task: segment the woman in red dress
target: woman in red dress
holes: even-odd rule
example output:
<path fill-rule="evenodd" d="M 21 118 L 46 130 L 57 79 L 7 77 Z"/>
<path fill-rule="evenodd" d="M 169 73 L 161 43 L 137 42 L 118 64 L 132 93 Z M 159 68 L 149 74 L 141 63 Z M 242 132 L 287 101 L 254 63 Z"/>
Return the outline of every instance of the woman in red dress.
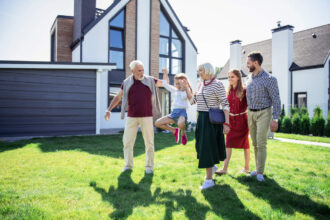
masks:
<path fill-rule="evenodd" d="M 246 91 L 243 85 L 241 72 L 237 69 L 233 69 L 228 72 L 228 78 L 229 84 L 227 94 L 227 98 L 229 103 L 230 109 L 230 124 L 231 128 L 229 132 L 226 137 L 226 149 L 227 157 L 225 161 L 222 169 L 215 173 L 219 175 L 226 174 L 228 169 L 228 165 L 231 157 L 232 152 L 232 148 L 240 149 L 244 149 L 245 164 L 244 169 L 240 172 L 245 173 L 249 173 L 249 169 L 250 151 L 249 141 L 248 137 L 249 133 L 247 116 L 246 112 L 247 108 Z"/>

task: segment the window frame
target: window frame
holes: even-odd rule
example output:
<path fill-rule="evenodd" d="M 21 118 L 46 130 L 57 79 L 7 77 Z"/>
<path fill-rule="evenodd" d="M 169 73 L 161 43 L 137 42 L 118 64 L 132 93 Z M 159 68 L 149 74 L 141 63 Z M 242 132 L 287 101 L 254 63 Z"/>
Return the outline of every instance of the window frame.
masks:
<path fill-rule="evenodd" d="M 108 48 L 107 52 L 108 56 L 108 63 L 112 63 L 110 61 L 110 51 L 118 51 L 123 53 L 123 68 L 118 68 L 114 69 L 110 72 L 109 70 L 108 77 L 111 72 L 116 72 L 116 74 L 121 74 L 125 75 L 125 64 L 126 60 L 125 55 L 126 45 L 125 41 L 126 31 L 126 7 L 124 7 L 124 8 L 117 12 L 112 18 L 108 20 Z M 122 38 L 123 48 L 119 48 L 113 47 L 110 46 L 110 39 L 111 41 L 110 34 L 110 30 L 112 30 L 121 31 L 122 35 Z M 124 11 L 123 16 L 123 28 L 118 27 L 116 26 L 112 26 L 110 25 L 111 21 L 117 17 L 122 11 Z M 121 84 L 113 83 L 110 80 L 110 78 L 108 78 L 108 86 L 107 90 L 108 102 L 108 107 L 110 104 L 110 87 L 119 87 L 120 89 Z M 119 112 L 122 110 L 113 109 L 112 113 L 113 112 Z"/>
<path fill-rule="evenodd" d="M 126 23 L 126 8 L 124 8 L 121 10 L 114 16 L 108 21 L 108 63 L 110 63 L 110 51 L 114 51 L 123 52 L 123 68 L 116 68 L 115 70 L 121 71 L 125 71 L 125 47 L 126 49 L 125 39 L 126 33 L 125 29 Z M 123 48 L 111 47 L 110 44 L 111 38 L 110 34 L 110 30 L 113 30 L 121 32 L 122 38 L 122 44 Z M 123 28 L 118 27 L 116 26 L 112 26 L 110 25 L 111 21 L 117 17 L 122 11 L 124 12 L 123 17 L 123 24 L 124 22 Z"/>
<path fill-rule="evenodd" d="M 300 110 L 301 107 L 304 107 L 302 105 L 300 108 L 298 105 L 298 96 L 302 94 L 306 95 L 306 106 L 304 106 L 305 107 L 307 108 L 308 101 L 307 103 L 308 99 L 307 92 L 295 92 L 294 95 L 294 106 L 298 108 Z"/>
<path fill-rule="evenodd" d="M 172 60 L 180 60 L 181 62 L 181 71 L 179 72 L 185 72 L 185 42 L 183 38 L 180 34 L 180 33 L 166 12 L 162 6 L 161 7 L 160 16 L 163 15 L 169 25 L 169 36 L 167 36 L 159 34 L 159 43 L 161 38 L 167 39 L 168 41 L 168 55 L 161 54 L 158 48 L 159 61 L 161 57 L 162 58 L 169 59 L 169 74 L 174 75 L 172 72 Z M 173 39 L 178 40 L 181 42 L 181 57 L 178 57 L 172 56 L 172 41 Z M 173 37 L 173 32 L 175 33 L 177 37 Z M 161 71 L 158 72 L 161 74 Z"/>

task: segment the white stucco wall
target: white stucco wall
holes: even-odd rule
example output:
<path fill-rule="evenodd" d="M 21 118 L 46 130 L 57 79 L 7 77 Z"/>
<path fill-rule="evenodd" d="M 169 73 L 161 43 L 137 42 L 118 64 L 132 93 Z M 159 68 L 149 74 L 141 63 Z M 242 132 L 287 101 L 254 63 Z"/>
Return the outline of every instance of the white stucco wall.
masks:
<path fill-rule="evenodd" d="M 144 70 L 146 75 L 150 75 L 150 0 L 137 0 L 137 59 L 142 61 L 144 64 Z"/>
<path fill-rule="evenodd" d="M 292 72 L 293 76 L 293 84 L 292 103 L 294 103 L 294 93 L 299 92 L 307 92 L 307 106 L 309 113 L 310 117 L 312 117 L 314 108 L 318 105 L 322 108 L 325 119 L 328 113 L 328 90 L 329 82 L 328 73 L 328 69 L 326 67 L 324 68 L 311 69 L 295 71 Z M 329 65 L 324 65 L 327 66 Z"/>
<path fill-rule="evenodd" d="M 272 33 L 272 75 L 276 77 L 278 81 L 278 84 L 280 93 L 281 103 L 285 105 L 286 112 L 288 112 L 290 108 L 291 100 L 290 92 L 291 90 L 291 80 L 290 73 L 289 69 L 292 63 L 293 59 L 293 30 L 289 29 L 279 31 Z"/>
<path fill-rule="evenodd" d="M 80 46 L 77 46 L 72 52 L 72 62 L 80 62 Z"/>
<path fill-rule="evenodd" d="M 185 53 L 186 53 L 185 60 L 185 71 L 188 76 L 189 80 L 194 91 L 196 91 L 197 87 L 197 54 L 195 50 L 190 43 L 191 42 L 186 42 Z M 188 117 L 188 121 L 196 123 L 197 121 L 197 106 L 195 105 L 189 105 L 187 112 Z"/>
<path fill-rule="evenodd" d="M 236 68 L 240 70 L 241 70 L 242 62 L 242 48 L 241 43 L 235 42 L 237 43 L 231 43 L 230 48 L 230 68 L 228 69 Z"/>

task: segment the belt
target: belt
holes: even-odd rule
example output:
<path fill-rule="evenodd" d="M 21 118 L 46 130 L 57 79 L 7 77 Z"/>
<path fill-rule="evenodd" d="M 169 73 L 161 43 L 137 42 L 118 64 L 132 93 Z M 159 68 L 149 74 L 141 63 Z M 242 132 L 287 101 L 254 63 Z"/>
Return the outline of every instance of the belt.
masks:
<path fill-rule="evenodd" d="M 269 108 L 270 107 L 265 107 L 267 108 L 257 109 L 249 109 L 250 111 L 255 112 L 261 111 Z"/>
<path fill-rule="evenodd" d="M 244 112 L 237 114 L 229 113 L 230 116 L 237 116 L 246 114 L 248 112 Z"/>

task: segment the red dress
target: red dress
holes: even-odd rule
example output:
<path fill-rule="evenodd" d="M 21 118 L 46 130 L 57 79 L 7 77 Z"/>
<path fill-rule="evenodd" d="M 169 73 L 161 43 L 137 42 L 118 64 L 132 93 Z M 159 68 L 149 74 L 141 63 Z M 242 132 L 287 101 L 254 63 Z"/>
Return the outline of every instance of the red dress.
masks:
<path fill-rule="evenodd" d="M 237 94 L 237 87 L 236 89 L 232 89 L 230 93 L 227 98 L 229 103 L 230 109 L 230 117 L 229 115 L 230 125 L 231 127 L 229 132 L 226 137 L 226 148 L 230 148 L 249 149 L 249 142 L 248 138 L 249 132 L 248 125 L 247 114 L 240 114 L 246 112 L 247 108 L 246 91 L 244 88 L 244 96 L 242 100 L 239 99 L 236 94 Z M 233 116 L 231 114 L 237 114 L 235 115 L 237 116 Z"/>

